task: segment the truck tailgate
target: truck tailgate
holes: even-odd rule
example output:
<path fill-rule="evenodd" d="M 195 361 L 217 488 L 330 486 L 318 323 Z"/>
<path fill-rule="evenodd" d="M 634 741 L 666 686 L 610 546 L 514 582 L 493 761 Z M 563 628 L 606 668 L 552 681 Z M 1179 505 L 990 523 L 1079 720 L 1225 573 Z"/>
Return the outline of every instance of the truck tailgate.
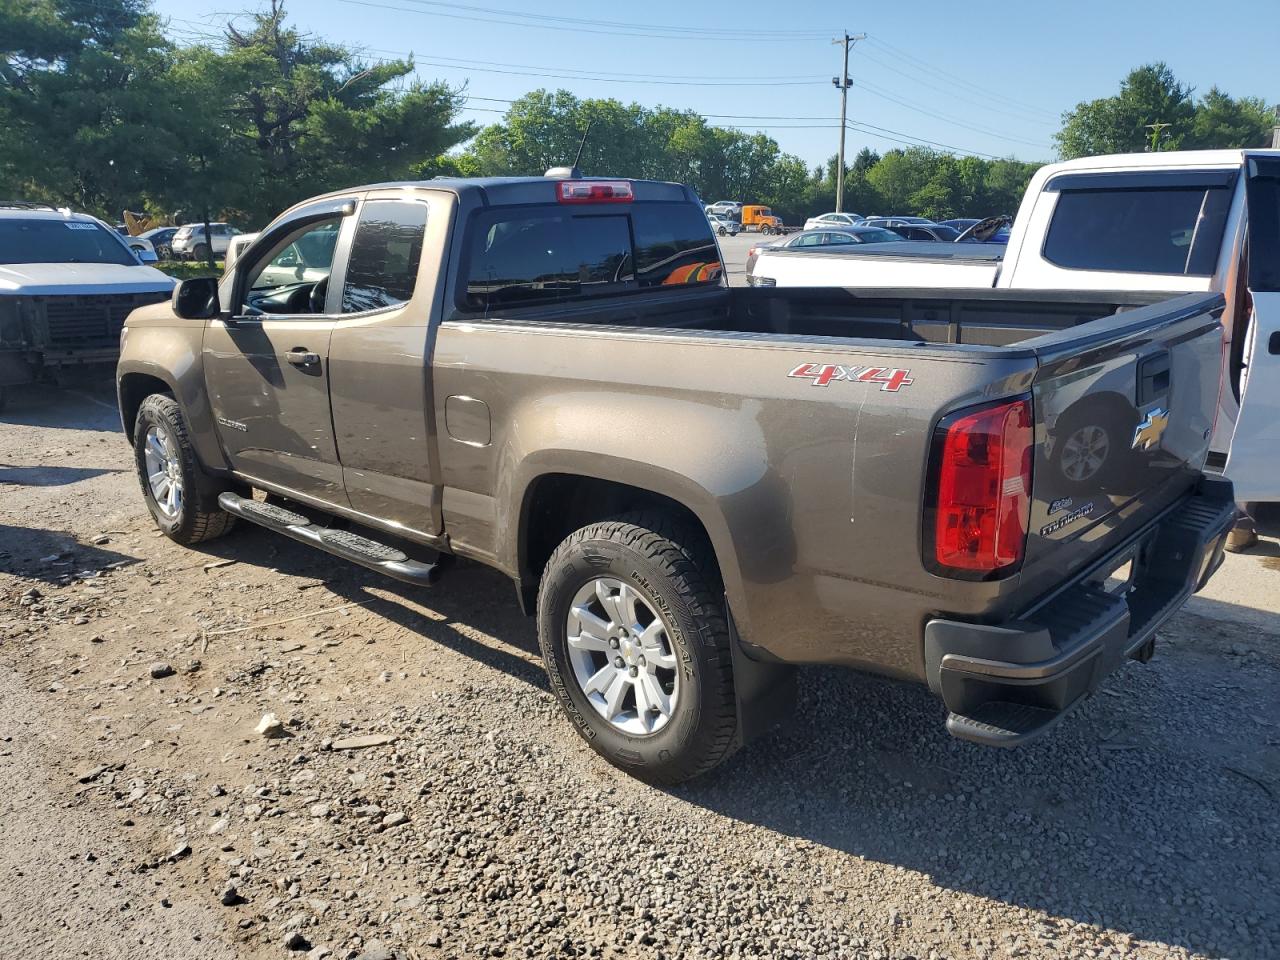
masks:
<path fill-rule="evenodd" d="M 1222 336 L 1219 319 L 1225 302 L 1219 294 L 1190 294 L 1117 314 L 1024 342 L 1036 352 L 1038 367 L 1031 387 L 1035 424 L 1030 520 L 1022 586 L 1024 595 L 1040 583 L 1047 587 L 1102 555 L 1159 514 L 1197 483 L 1208 448 L 1219 392 Z"/>

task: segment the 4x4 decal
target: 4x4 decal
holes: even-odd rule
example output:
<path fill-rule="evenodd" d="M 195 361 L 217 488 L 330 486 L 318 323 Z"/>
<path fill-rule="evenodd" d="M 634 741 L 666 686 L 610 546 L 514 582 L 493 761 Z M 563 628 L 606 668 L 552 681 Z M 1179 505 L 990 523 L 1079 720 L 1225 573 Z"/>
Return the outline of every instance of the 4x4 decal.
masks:
<path fill-rule="evenodd" d="M 814 387 L 825 387 L 835 381 L 866 383 L 879 383 L 881 391 L 896 392 L 914 382 L 908 369 L 878 367 L 874 366 L 845 366 L 833 364 L 804 363 L 794 368 L 787 376 L 794 378 L 811 380 Z"/>

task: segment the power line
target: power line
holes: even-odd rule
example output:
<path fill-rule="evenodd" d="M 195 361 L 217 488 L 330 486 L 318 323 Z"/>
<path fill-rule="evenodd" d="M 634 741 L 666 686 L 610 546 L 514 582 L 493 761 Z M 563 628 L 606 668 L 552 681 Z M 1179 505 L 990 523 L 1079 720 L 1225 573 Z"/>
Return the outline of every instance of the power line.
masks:
<path fill-rule="evenodd" d="M 950 124 L 1002 140 L 1048 149 L 1044 143 L 1006 135 L 953 118 L 886 92 L 881 88 L 864 80 L 859 80 L 859 87 L 872 95 Z"/>
<path fill-rule="evenodd" d="M 690 35 L 675 33 L 651 33 L 574 27 L 558 24 L 531 22 L 514 23 L 510 20 L 471 16 L 377 2 L 373 0 L 338 0 L 338 2 L 366 7 L 413 13 L 420 15 L 475 22 L 577 33 L 619 37 L 671 40 L 690 40 L 705 43 L 713 39 L 731 43 L 768 43 L 774 45 L 792 42 L 808 42 L 814 38 L 761 36 L 726 37 L 722 34 Z"/>
<path fill-rule="evenodd" d="M 826 78 L 820 75 L 695 75 L 640 73 L 602 70 L 592 70 L 560 66 L 521 64 L 507 62 L 506 66 L 551 71 L 562 71 L 568 73 L 585 73 L 619 77 L 672 80 L 727 80 L 778 81 L 791 80 L 811 82 L 822 82 Z M 492 64 L 492 60 L 482 60 L 434 55 L 428 55 L 432 60 L 458 63 L 463 65 Z M 381 48 L 365 47 L 365 50 L 401 57 L 418 57 L 413 51 L 404 51 Z"/>
<path fill-rule="evenodd" d="M 811 86 L 822 81 L 808 80 L 700 80 L 680 80 L 646 79 L 524 70 L 514 70 L 495 67 L 487 67 L 445 63 L 432 59 L 419 59 L 414 56 L 414 65 L 430 66 L 436 69 L 499 74 L 504 75 L 614 83 L 671 86 L 742 87 L 779 86 Z M 356 0 L 341 0 L 341 2 L 356 2 Z"/>
<path fill-rule="evenodd" d="M 935 147 L 949 152 L 995 160 L 1008 159 L 1001 156 L 969 149 L 860 121 L 848 120 L 847 126 L 859 132 L 906 145 Z M 703 113 L 691 110 L 686 112 L 705 120 L 742 120 L 827 121 L 813 125 L 805 124 L 762 124 L 758 129 L 839 129 L 839 124 L 835 118 L 768 115 L 752 115 Z M 467 100 L 512 104 L 518 102 L 512 99 L 474 96 L 468 96 Z M 464 107 L 464 109 L 495 113 L 506 113 L 507 111 L 491 108 Z M 727 124 L 716 124 L 722 126 L 738 129 L 752 129 L 743 125 Z"/>
<path fill-rule="evenodd" d="M 492 8 L 439 0 L 403 0 L 419 6 L 438 7 L 481 13 L 574 25 L 581 24 L 622 29 L 640 29 L 679 33 L 695 34 L 717 38 L 738 34 L 751 36 L 758 35 L 758 31 L 752 30 L 717 27 L 712 28 L 702 27 L 678 26 L 666 24 L 632 23 L 613 20 L 603 20 L 572 16 L 560 16 Z M 789 36 L 806 39 L 824 38 L 826 32 L 810 30 L 778 30 L 770 29 L 770 37 Z"/>
<path fill-rule="evenodd" d="M 878 37 L 873 36 L 869 38 L 872 43 L 883 47 L 900 58 L 916 64 L 919 68 L 935 75 L 951 83 L 967 87 L 989 98 L 999 100 L 1011 105 L 1024 108 L 1040 114 L 1052 115 L 1052 111 L 1008 97 L 1004 93 L 983 87 L 960 75 L 947 71 L 904 50 Z"/>
<path fill-rule="evenodd" d="M 859 60 L 866 60 L 884 69 L 897 74 L 921 86 L 963 103 L 978 107 L 984 110 L 1024 122 L 1048 125 L 1051 121 L 1047 119 L 1049 114 L 1027 109 L 1020 112 L 1013 112 L 972 97 L 957 93 L 954 88 L 937 83 L 932 83 L 913 73 L 880 59 L 864 49 L 860 54 Z M 1034 112 L 1036 117 L 1030 116 Z"/>

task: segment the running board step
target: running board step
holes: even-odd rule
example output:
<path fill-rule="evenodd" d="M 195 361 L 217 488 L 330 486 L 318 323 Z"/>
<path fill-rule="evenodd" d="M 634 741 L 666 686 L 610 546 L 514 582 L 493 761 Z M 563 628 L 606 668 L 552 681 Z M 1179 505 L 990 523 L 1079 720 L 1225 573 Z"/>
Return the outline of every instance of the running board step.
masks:
<path fill-rule="evenodd" d="M 971 711 L 972 715 L 949 714 L 946 724 L 948 732 L 960 739 L 991 746 L 1010 747 L 1021 745 L 1041 735 L 1058 723 L 1069 712 L 1007 702 L 994 701 L 983 704 Z"/>
<path fill-rule="evenodd" d="M 433 584 L 439 577 L 441 565 L 413 560 L 397 548 L 345 530 L 333 529 L 314 524 L 305 516 L 275 505 L 243 497 L 231 492 L 224 492 L 218 497 L 219 507 L 238 517 L 318 548 L 328 553 L 404 582 L 424 586 Z"/>

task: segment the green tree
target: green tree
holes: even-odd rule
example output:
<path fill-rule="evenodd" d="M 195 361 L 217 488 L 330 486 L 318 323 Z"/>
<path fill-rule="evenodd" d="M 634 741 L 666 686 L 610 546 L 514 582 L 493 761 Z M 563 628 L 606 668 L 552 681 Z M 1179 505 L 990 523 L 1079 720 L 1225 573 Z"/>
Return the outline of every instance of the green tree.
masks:
<path fill-rule="evenodd" d="M 0 185 L 6 193 L 69 204 L 113 219 L 125 205 L 139 205 L 149 181 L 157 123 L 155 105 L 162 97 L 172 52 L 145 0 L 0 0 L 0 118 L 5 133 L 0 138 Z"/>
<path fill-rule="evenodd" d="M 261 222 L 286 206 L 322 191 L 359 183 L 412 177 L 440 162 L 439 157 L 471 136 L 475 128 L 455 120 L 461 105 L 461 94 L 442 83 L 410 83 L 403 91 L 393 86 L 414 70 L 412 61 L 367 62 L 345 47 L 304 36 L 288 24 L 283 0 L 272 0 L 268 9 L 251 17 L 249 26 L 243 30 L 232 24 L 227 27 L 228 68 L 244 79 L 243 84 L 225 91 L 236 127 L 250 135 L 258 153 L 262 176 L 247 195 L 246 212 L 252 222 Z"/>
<path fill-rule="evenodd" d="M 1167 64 L 1159 62 L 1134 69 L 1122 82 L 1118 95 L 1080 103 L 1063 115 L 1063 128 L 1054 136 L 1063 159 L 1096 154 L 1143 151 L 1151 141 L 1151 131 L 1147 129 L 1147 124 L 1164 123 L 1171 125 L 1161 134 L 1161 149 L 1176 149 L 1191 129 L 1195 111 L 1191 88 L 1178 82 Z"/>
<path fill-rule="evenodd" d="M 1214 86 L 1197 103 L 1191 131 L 1182 144 L 1187 147 L 1204 148 L 1259 147 L 1270 145 L 1272 127 L 1277 122 L 1274 112 L 1262 99 L 1249 97 L 1234 99 Z"/>
<path fill-rule="evenodd" d="M 1266 145 L 1274 121 L 1269 107 L 1262 99 L 1249 97 L 1234 99 L 1216 87 L 1195 101 L 1192 88 L 1179 83 L 1165 63 L 1156 63 L 1132 70 L 1123 82 L 1118 95 L 1080 103 L 1064 115 L 1062 129 L 1054 136 L 1063 159 L 1097 154 L 1144 151 L 1151 148 L 1152 132 L 1147 125 L 1159 123 L 1169 125 L 1159 135 L 1159 149 L 1199 148 L 1234 148 Z"/>

